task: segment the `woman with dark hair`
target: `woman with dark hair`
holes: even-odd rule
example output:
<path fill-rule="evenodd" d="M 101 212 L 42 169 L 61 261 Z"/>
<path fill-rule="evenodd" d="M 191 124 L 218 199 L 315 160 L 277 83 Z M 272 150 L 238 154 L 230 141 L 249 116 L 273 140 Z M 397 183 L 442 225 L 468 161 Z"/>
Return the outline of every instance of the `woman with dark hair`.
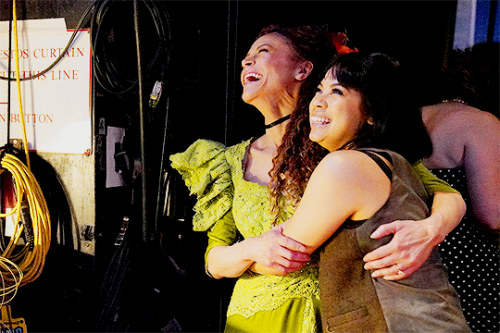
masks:
<path fill-rule="evenodd" d="M 425 189 L 409 162 L 415 162 L 431 154 L 432 146 L 420 116 L 418 106 L 409 104 L 397 64 L 382 54 L 361 55 L 360 53 L 342 55 L 334 60 L 310 103 L 309 110 L 302 108 L 297 113 L 308 114 L 310 126 L 310 139 L 330 151 L 313 172 L 293 217 L 286 222 L 283 234 L 303 244 L 308 253 L 320 252 L 320 279 L 321 317 L 325 332 L 470 332 L 461 309 L 457 293 L 449 283 L 436 246 L 432 250 L 431 255 L 413 275 L 397 281 L 371 277 L 370 272 L 364 269 L 363 255 L 391 240 L 387 237 L 380 240 L 370 238 L 370 235 L 379 226 L 399 219 L 422 219 L 429 215 L 426 201 L 428 197 Z M 287 174 L 287 165 L 282 165 L 283 172 L 275 173 L 274 184 L 286 178 L 285 187 L 276 187 L 275 200 L 287 204 L 294 202 L 295 195 L 279 188 L 286 188 L 286 183 L 293 182 L 293 174 Z M 412 144 L 415 139 L 419 139 L 419 144 Z"/>
<path fill-rule="evenodd" d="M 195 205 L 194 230 L 207 232 L 209 241 L 205 256 L 207 273 L 215 278 L 238 277 L 227 312 L 226 331 L 267 332 L 312 332 L 320 330 L 318 276 L 316 260 L 303 252 L 303 245 L 282 235 L 283 225 L 278 225 L 289 218 L 294 211 L 291 205 L 281 206 L 280 216 L 276 221 L 270 211 L 270 174 L 278 148 L 282 143 L 287 128 L 294 127 L 294 122 L 289 120 L 300 99 L 304 100 L 316 85 L 315 77 L 336 52 L 328 32 L 318 27 L 269 26 L 262 30 L 242 62 L 243 101 L 258 108 L 266 120 L 266 133 L 262 137 L 250 139 L 230 147 L 209 140 L 198 140 L 184 152 L 171 156 L 172 166 L 181 173 L 186 184 L 199 199 Z M 398 230 L 387 231 L 395 234 L 395 241 L 381 248 L 371 264 L 375 273 L 395 280 L 410 274 L 422 264 L 435 242 L 452 229 L 463 214 L 463 200 L 447 184 L 439 181 L 419 164 L 418 170 L 428 186 L 428 192 L 435 197 L 433 204 L 436 213 L 425 219 L 411 224 L 407 221 L 395 221 Z M 300 170 L 310 174 L 325 151 L 321 146 L 311 145 L 304 131 L 301 161 Z M 265 274 L 267 269 L 279 272 L 278 276 Z M 401 265 L 401 274 L 394 270 L 396 262 Z M 262 270 L 252 266 L 258 262 Z M 298 185 L 305 188 L 305 181 Z"/>

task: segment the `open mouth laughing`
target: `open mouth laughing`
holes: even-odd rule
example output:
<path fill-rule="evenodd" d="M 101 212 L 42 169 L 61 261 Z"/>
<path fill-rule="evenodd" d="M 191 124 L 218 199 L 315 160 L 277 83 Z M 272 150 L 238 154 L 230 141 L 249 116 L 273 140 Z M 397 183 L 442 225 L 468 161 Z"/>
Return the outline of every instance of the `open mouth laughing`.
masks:
<path fill-rule="evenodd" d="M 316 116 L 312 116 L 311 119 L 311 124 L 318 125 L 325 125 L 330 123 L 331 121 L 330 119 L 323 117 Z"/>
<path fill-rule="evenodd" d="M 264 76 L 255 72 L 249 72 L 251 73 L 247 73 L 244 77 L 244 83 L 259 81 L 259 80 Z"/>

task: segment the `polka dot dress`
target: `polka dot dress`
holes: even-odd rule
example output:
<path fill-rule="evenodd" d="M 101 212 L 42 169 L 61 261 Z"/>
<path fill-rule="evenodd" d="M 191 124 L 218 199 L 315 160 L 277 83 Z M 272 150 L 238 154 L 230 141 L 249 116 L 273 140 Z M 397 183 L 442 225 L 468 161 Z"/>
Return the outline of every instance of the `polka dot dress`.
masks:
<path fill-rule="evenodd" d="M 448 268 L 450 282 L 458 292 L 465 316 L 473 332 L 499 332 L 499 282 L 500 251 L 497 243 L 475 225 L 470 208 L 460 224 L 450 233 L 439 247 L 440 253 L 443 261 Z M 469 206 L 469 199 L 467 195 L 465 173 L 462 169 L 436 169 L 430 171 L 438 177 L 444 180 L 461 193 L 467 205 Z"/>

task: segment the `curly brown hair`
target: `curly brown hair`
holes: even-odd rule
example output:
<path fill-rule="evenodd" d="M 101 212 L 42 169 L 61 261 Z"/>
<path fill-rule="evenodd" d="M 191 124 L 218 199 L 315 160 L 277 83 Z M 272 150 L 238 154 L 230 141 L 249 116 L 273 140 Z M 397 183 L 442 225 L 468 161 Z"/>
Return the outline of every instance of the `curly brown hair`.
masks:
<path fill-rule="evenodd" d="M 327 152 L 324 148 L 309 140 L 309 129 L 308 114 L 303 112 L 312 98 L 315 90 L 323 75 L 324 67 L 337 53 L 330 34 L 327 27 L 311 26 L 270 25 L 262 29 L 257 38 L 270 33 L 277 33 L 284 37 L 295 52 L 297 59 L 309 61 L 313 64 L 313 69 L 301 87 L 300 95 L 296 109 L 292 114 L 284 135 L 282 143 L 278 149 L 277 155 L 273 160 L 273 168 L 269 173 L 272 179 L 270 187 L 271 213 L 273 217 L 273 224 L 276 224 L 280 213 L 280 207 L 296 207 L 304 191 L 310 176 L 317 165 Z M 284 205 L 279 204 L 284 200 Z"/>
<path fill-rule="evenodd" d="M 304 192 L 307 183 L 312 173 L 320 161 L 329 151 L 309 139 L 310 126 L 307 112 L 300 112 L 308 109 L 303 107 L 293 112 L 291 116 L 290 121 L 287 125 L 285 134 L 282 143 L 278 149 L 277 154 L 273 160 L 273 169 L 269 172 L 272 179 L 270 188 L 271 204 L 271 212 L 273 219 L 273 226 L 277 223 L 280 213 L 280 206 L 296 208 Z"/>

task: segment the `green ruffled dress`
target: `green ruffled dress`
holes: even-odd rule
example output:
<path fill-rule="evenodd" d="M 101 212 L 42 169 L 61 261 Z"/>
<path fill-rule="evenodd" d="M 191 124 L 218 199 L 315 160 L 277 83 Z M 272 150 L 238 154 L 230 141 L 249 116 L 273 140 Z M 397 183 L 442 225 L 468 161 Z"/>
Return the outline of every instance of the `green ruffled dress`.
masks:
<path fill-rule="evenodd" d="M 258 236 L 271 229 L 271 217 L 269 213 L 269 189 L 265 186 L 245 181 L 243 163 L 252 141 L 251 139 L 227 148 L 220 143 L 207 140 L 197 140 L 185 152 L 171 155 L 172 167 L 181 174 L 191 193 L 196 195 L 198 200 L 194 207 L 193 227 L 195 231 L 207 231 L 209 241 L 205 257 L 212 248 L 219 245 L 233 245 L 240 234 L 245 238 Z M 317 258 L 314 254 L 309 265 L 298 271 L 284 277 L 263 275 L 247 272 L 238 278 L 229 304 L 225 332 L 320 332 L 318 265 Z M 420 163 L 415 168 L 423 180 L 429 193 L 437 191 L 454 192 L 449 185 L 433 176 Z M 283 210 L 278 223 L 284 222 L 292 216 L 293 210 L 289 208 Z"/>

